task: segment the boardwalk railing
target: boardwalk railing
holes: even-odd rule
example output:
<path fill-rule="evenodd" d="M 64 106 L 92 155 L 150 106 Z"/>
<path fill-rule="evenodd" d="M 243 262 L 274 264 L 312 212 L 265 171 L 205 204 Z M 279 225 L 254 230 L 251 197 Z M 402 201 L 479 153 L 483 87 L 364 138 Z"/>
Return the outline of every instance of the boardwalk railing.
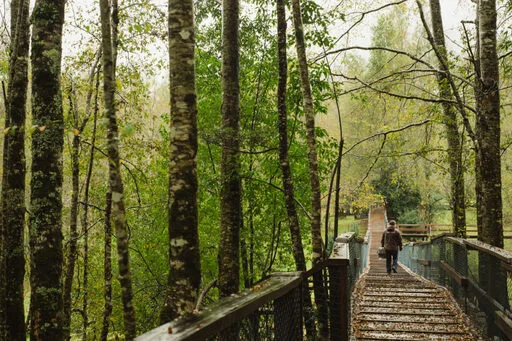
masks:
<path fill-rule="evenodd" d="M 223 340 L 227 341 L 248 340 L 288 340 L 301 341 L 307 332 L 305 325 L 315 326 L 324 325 L 318 333 L 331 340 L 349 340 L 350 297 L 353 286 L 362 269 L 366 266 L 368 244 L 356 238 L 354 233 L 347 233 L 338 237 L 334 244 L 333 254 L 327 259 L 306 272 L 275 273 L 252 288 L 234 296 L 222 299 L 198 314 L 194 319 L 173 321 L 156 328 L 138 337 L 136 341 L 163 340 L 175 341 L 192 340 Z M 324 297 L 315 297 L 312 306 L 304 305 L 305 290 L 312 290 L 311 277 L 322 273 L 324 285 Z M 321 307 L 318 302 L 325 302 Z M 308 320 L 312 318 L 316 321 Z"/>
<path fill-rule="evenodd" d="M 403 237 L 407 239 L 413 238 L 415 239 L 420 238 L 423 240 L 427 240 L 430 238 L 447 233 L 449 233 L 453 230 L 453 226 L 450 224 L 428 224 L 424 223 L 418 224 L 406 224 L 400 223 L 399 226 L 400 231 Z M 467 225 L 466 231 L 468 239 L 476 239 L 478 236 L 476 225 Z M 510 227 L 506 227 L 504 230 L 504 239 L 512 239 L 512 231 Z"/>
<path fill-rule="evenodd" d="M 461 306 L 485 335 L 498 340 L 512 340 L 512 313 L 511 309 L 512 299 L 512 253 L 489 245 L 476 240 L 460 239 L 445 235 L 443 236 L 435 237 L 429 242 L 408 243 L 400 253 L 399 260 L 406 266 L 416 273 L 450 289 Z"/>

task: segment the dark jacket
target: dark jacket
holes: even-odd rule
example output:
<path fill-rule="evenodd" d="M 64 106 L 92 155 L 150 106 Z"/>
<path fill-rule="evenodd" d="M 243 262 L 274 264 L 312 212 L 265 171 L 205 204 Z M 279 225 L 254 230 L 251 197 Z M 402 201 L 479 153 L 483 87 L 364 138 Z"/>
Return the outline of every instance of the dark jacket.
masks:
<path fill-rule="evenodd" d="M 398 249 L 402 250 L 402 238 L 400 232 L 394 228 L 390 227 L 388 227 L 386 231 L 383 233 L 381 241 L 381 246 L 383 246 L 384 247 L 386 251 L 397 251 Z"/>

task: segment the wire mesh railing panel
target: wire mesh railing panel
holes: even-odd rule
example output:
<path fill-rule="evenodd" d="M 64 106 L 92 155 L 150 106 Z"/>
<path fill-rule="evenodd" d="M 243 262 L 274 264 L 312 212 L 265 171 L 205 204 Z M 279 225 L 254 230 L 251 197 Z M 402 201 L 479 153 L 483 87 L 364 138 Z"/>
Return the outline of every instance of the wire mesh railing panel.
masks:
<path fill-rule="evenodd" d="M 512 253 L 488 245 L 479 241 L 446 237 L 433 239 L 430 243 L 411 243 L 406 245 L 400 257 L 403 264 L 418 274 L 450 289 L 454 296 L 466 312 L 481 330 L 483 334 L 496 340 L 512 340 L 512 313 L 511 309 L 512 303 Z"/>
<path fill-rule="evenodd" d="M 195 341 L 199 340 L 218 341 L 263 341 L 267 340 L 298 341 L 305 339 L 334 340 L 348 340 L 350 313 L 350 293 L 362 269 L 366 264 L 368 244 L 362 245 L 362 240 L 354 238 L 354 234 L 348 233 L 338 239 L 335 243 L 333 254 L 330 258 L 321 262 L 306 272 L 282 273 L 275 273 L 251 289 L 226 298 L 221 299 L 190 320 L 176 320 L 158 327 L 138 337 L 136 341 L 146 341 L 165 338 L 170 341 Z"/>
<path fill-rule="evenodd" d="M 255 341 L 278 340 L 300 340 L 302 333 L 302 315 L 301 313 L 302 301 L 301 285 L 285 295 L 275 300 L 270 301 L 258 307 L 258 309 L 243 318 L 238 322 L 234 323 L 228 327 L 218 331 L 216 334 L 206 339 L 209 341 Z"/>

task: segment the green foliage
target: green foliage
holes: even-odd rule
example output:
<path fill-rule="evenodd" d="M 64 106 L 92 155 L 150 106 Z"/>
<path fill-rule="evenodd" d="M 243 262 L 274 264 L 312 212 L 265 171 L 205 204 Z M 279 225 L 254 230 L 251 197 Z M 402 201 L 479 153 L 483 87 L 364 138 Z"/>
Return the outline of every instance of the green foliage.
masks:
<path fill-rule="evenodd" d="M 375 187 L 375 191 L 380 194 L 385 198 L 388 219 L 396 219 L 408 223 L 414 223 L 419 222 L 417 210 L 421 200 L 420 192 L 410 184 L 406 182 L 403 178 L 399 177 L 396 172 L 390 171 L 385 171 L 380 174 L 380 178 L 371 184 Z"/>
<path fill-rule="evenodd" d="M 168 102 L 166 32 L 166 6 L 155 6 L 151 0 L 128 0 L 120 8 L 120 37 L 116 93 L 122 165 L 129 227 L 135 306 L 140 331 L 156 326 L 168 271 L 167 202 L 169 139 L 170 124 Z M 438 220 L 447 207 L 448 192 L 444 136 L 439 124 L 440 108 L 435 104 L 395 98 L 367 89 L 351 89 L 359 86 L 350 80 L 335 77 L 337 92 L 346 91 L 340 103 L 343 119 L 345 150 L 359 144 L 342 158 L 341 200 L 344 213 L 361 212 L 371 204 L 387 201 L 389 217 L 397 218 L 403 223 L 414 223 L 424 219 Z M 263 0 L 243 1 L 240 34 L 241 136 L 243 196 L 243 227 L 241 234 L 246 246 L 243 257 L 248 257 L 250 280 L 254 282 L 272 271 L 287 271 L 295 269 L 283 195 L 278 153 L 276 93 L 277 81 L 277 51 L 274 2 Z M 196 1 L 196 80 L 198 95 L 198 129 L 199 225 L 203 288 L 217 277 L 217 253 L 219 237 L 221 134 L 221 1 Z M 416 77 L 393 73 L 417 66 L 405 56 L 374 50 L 367 58 L 351 53 L 329 66 L 326 60 L 311 63 L 309 68 L 317 120 L 323 123 L 316 129 L 320 176 L 324 195 L 337 155 L 339 133 L 333 94 L 330 67 L 371 83 L 381 77 L 390 76 L 374 85 L 376 89 L 419 96 L 436 92 L 434 77 Z M 83 288 L 83 227 L 79 243 L 79 252 L 73 295 L 74 306 L 79 309 L 86 289 L 88 293 L 90 339 L 98 338 L 103 312 L 103 222 L 108 167 L 104 155 L 106 130 L 102 116 L 102 97 L 100 84 L 98 126 L 94 169 L 91 181 L 89 219 L 89 279 L 87 288 Z M 63 66 L 64 109 L 66 116 L 65 184 L 63 189 L 66 225 L 69 220 L 70 173 L 69 150 L 75 127 L 68 98 L 72 97 L 80 120 L 84 118 L 89 72 L 98 50 L 99 28 L 96 1 L 78 5 L 66 30 L 67 36 L 80 37 L 72 42 Z M 288 127 L 289 151 L 302 235 L 307 259 L 311 256 L 310 222 L 305 211 L 310 211 L 310 189 L 303 107 L 299 73 L 293 49 L 294 39 L 289 25 Z M 426 50 L 419 33 L 411 31 L 411 16 L 407 4 L 393 7 L 378 18 L 372 30 L 372 44 L 421 53 Z M 344 5 L 329 9 L 320 1 L 307 0 L 302 2 L 308 52 L 310 57 L 334 47 L 338 31 L 331 28 L 334 20 L 351 20 Z M 80 172 L 82 184 L 85 177 L 92 138 L 92 116 L 81 134 Z M 121 291 L 114 273 L 114 310 L 111 320 L 111 335 L 122 331 Z M 386 135 L 385 144 L 381 135 L 358 144 L 362 139 L 429 118 L 433 124 Z M 511 127 L 504 118 L 504 170 L 512 169 L 510 158 Z M 510 50 L 510 25 L 501 31 L 500 48 L 503 54 Z M 7 50 L 2 40 L 0 50 L 0 76 L 5 79 L 7 71 Z M 462 75 L 469 73 L 465 58 L 456 53 L 453 68 Z M 82 316 L 74 312 L 71 331 L 77 339 L 82 330 Z M 512 196 L 510 172 L 504 172 L 505 204 Z M 504 87 L 509 86 L 510 61 L 503 61 Z M 354 221 L 343 220 L 339 230 L 360 230 Z M 466 151 L 468 170 L 473 168 L 471 151 Z M 113 264 L 116 273 L 117 265 L 114 237 Z M 359 11 L 366 4 L 346 4 Z M 510 102 L 509 92 L 503 91 L 504 104 Z M 504 105 L 503 112 L 508 119 L 510 107 Z M 215 290 L 207 295 L 209 300 L 217 297 Z M 467 184 L 469 189 L 474 186 L 470 177 Z M 471 98 L 470 91 L 465 89 L 465 97 Z M 512 221 L 511 214 L 505 214 L 505 219 Z M 468 201 L 475 201 L 470 192 Z"/>

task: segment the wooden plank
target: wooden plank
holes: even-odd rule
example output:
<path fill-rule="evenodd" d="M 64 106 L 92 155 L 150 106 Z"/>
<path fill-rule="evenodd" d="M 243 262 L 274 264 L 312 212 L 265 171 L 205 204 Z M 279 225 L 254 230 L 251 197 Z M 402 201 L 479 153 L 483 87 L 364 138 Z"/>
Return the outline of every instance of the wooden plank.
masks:
<path fill-rule="evenodd" d="M 467 278 L 464 276 L 462 276 L 456 272 L 456 270 L 447 263 L 443 261 L 440 261 L 440 267 L 462 287 L 467 287 Z"/>
<path fill-rule="evenodd" d="M 422 260 L 418 259 L 417 262 L 425 266 L 431 266 L 431 260 Z"/>
<path fill-rule="evenodd" d="M 233 324 L 240 321 L 266 303 L 274 300 L 286 294 L 301 285 L 302 279 L 300 275 L 296 276 L 273 276 L 259 285 L 235 295 L 222 299 L 197 316 L 197 318 L 191 321 L 173 321 L 156 328 L 136 338 L 136 341 L 164 340 L 168 341 L 203 340 L 216 334 L 220 331 Z"/>
<path fill-rule="evenodd" d="M 495 311 L 495 322 L 496 324 L 507 337 L 508 339 L 512 339 L 512 320 L 503 313 L 503 312 L 499 311 Z"/>

